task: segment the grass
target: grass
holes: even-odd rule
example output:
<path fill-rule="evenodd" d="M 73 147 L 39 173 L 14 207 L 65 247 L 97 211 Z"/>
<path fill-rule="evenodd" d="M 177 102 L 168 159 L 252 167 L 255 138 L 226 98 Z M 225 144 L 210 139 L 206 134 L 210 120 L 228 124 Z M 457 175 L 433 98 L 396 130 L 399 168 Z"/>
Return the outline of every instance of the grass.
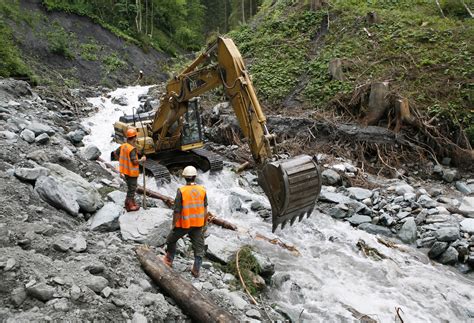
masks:
<path fill-rule="evenodd" d="M 122 60 L 121 60 L 117 53 L 111 53 L 111 54 L 103 58 L 102 62 L 104 63 L 107 73 L 109 73 L 117 70 L 125 66 L 127 64 Z"/>
<path fill-rule="evenodd" d="M 261 270 L 257 261 L 252 254 L 252 250 L 250 246 L 245 246 L 240 249 L 239 258 L 239 266 L 240 272 L 245 283 L 251 294 L 254 295 L 258 294 L 260 291 L 257 286 L 253 283 L 252 278 L 251 272 L 255 274 L 260 274 Z M 236 260 L 235 258 L 224 267 L 224 271 L 232 274 L 236 277 L 236 281 L 240 281 L 238 273 Z"/>
<path fill-rule="evenodd" d="M 99 60 L 98 55 L 101 49 L 101 46 L 95 41 L 90 39 L 90 43 L 84 43 L 80 45 L 80 49 L 81 57 L 86 60 L 92 61 L 96 61 Z"/>
<path fill-rule="evenodd" d="M 473 108 L 474 85 L 472 81 L 474 74 L 474 19 L 465 19 L 459 7 L 454 7 L 451 0 L 441 1 L 447 18 L 442 18 L 435 3 L 427 0 L 372 1 L 356 0 L 330 0 L 331 5 L 315 12 L 298 2 L 279 0 L 272 6 L 267 0 L 255 19 L 260 22 L 255 26 L 245 25 L 229 34 L 235 41 L 242 53 L 249 61 L 249 69 L 254 78 L 259 97 L 269 105 L 280 106 L 288 96 L 296 91 L 304 101 L 304 106 L 310 109 L 330 110 L 334 108 L 333 102 L 335 98 L 348 98 L 357 86 L 375 81 L 390 80 L 392 90 L 409 99 L 410 103 L 429 115 L 450 119 L 452 123 L 468 130 L 474 143 L 474 113 Z M 344 61 L 345 81 L 332 81 L 328 73 L 328 62 L 337 57 Z M 368 12 L 376 12 L 381 22 L 370 26 L 365 19 Z M 329 20 L 329 31 L 325 36 L 318 39 L 317 35 L 323 20 Z"/>

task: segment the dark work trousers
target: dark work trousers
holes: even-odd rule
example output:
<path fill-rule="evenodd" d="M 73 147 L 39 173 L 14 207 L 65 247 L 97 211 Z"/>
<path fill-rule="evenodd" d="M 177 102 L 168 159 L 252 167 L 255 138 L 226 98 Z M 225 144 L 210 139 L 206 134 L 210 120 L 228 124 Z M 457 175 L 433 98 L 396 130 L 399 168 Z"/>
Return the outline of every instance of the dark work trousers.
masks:
<path fill-rule="evenodd" d="M 176 252 L 176 244 L 179 239 L 183 237 L 187 234 L 191 240 L 195 258 L 196 256 L 203 257 L 204 255 L 205 248 L 203 231 L 204 227 L 191 227 L 193 228 L 186 229 L 180 228 L 176 228 L 172 229 L 168 236 L 166 241 L 167 247 L 167 252 L 168 252 L 174 255 Z"/>
<path fill-rule="evenodd" d="M 126 175 L 125 176 L 125 181 L 127 185 L 127 199 L 134 199 L 135 194 L 137 187 L 137 185 L 138 177 L 133 177 Z"/>

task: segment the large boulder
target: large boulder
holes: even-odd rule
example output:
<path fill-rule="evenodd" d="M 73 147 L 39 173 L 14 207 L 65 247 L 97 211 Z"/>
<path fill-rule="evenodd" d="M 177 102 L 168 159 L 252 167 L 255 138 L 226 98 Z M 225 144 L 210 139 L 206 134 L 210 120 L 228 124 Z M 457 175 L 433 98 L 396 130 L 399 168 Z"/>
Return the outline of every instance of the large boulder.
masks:
<path fill-rule="evenodd" d="M 441 256 L 439 260 L 440 263 L 448 265 L 455 265 L 458 260 L 459 253 L 458 252 L 455 248 L 450 246 L 450 247 L 447 248 Z"/>
<path fill-rule="evenodd" d="M 38 122 L 35 121 L 33 122 L 27 126 L 27 129 L 31 131 L 36 135 L 34 136 L 38 136 L 44 133 L 48 134 L 50 136 L 55 134 L 55 131 L 48 125 Z"/>
<path fill-rule="evenodd" d="M 57 164 L 49 163 L 45 163 L 44 166 L 50 170 L 50 176 L 54 178 L 70 191 L 74 193 L 74 199 L 80 207 L 81 210 L 90 213 L 95 211 L 103 206 L 101 196 L 94 186 L 79 175 Z"/>
<path fill-rule="evenodd" d="M 40 176 L 37 180 L 34 189 L 42 199 L 57 208 L 62 209 L 74 216 L 77 216 L 79 211 L 79 205 L 76 201 L 75 194 L 70 188 L 65 186 L 60 182 L 54 178 L 50 176 Z"/>
<path fill-rule="evenodd" d="M 152 208 L 148 209 L 141 209 L 135 212 L 128 212 L 120 216 L 119 221 L 122 239 L 126 240 L 130 240 L 142 243 L 159 246 L 164 244 L 171 228 L 172 218 L 170 210 L 162 208 Z"/>
<path fill-rule="evenodd" d="M 87 160 L 96 160 L 100 157 L 101 153 L 101 152 L 97 146 L 93 145 L 90 145 L 81 150 L 82 156 Z"/>
<path fill-rule="evenodd" d="M 445 227 L 437 230 L 436 231 L 436 238 L 440 241 L 448 242 L 457 240 L 460 236 L 460 231 L 458 227 Z"/>
<path fill-rule="evenodd" d="M 28 129 L 24 129 L 20 134 L 20 137 L 24 140 L 29 143 L 33 143 L 35 140 L 35 133 L 32 131 Z"/>
<path fill-rule="evenodd" d="M 398 236 L 403 242 L 407 243 L 411 243 L 415 242 L 417 235 L 417 226 L 413 217 L 409 217 L 405 222 L 400 230 L 398 234 Z"/>
<path fill-rule="evenodd" d="M 466 232 L 472 235 L 474 235 L 474 219 L 470 218 L 468 219 L 464 219 L 464 220 L 460 222 L 461 231 Z"/>
<path fill-rule="evenodd" d="M 351 187 L 347 189 L 351 198 L 354 198 L 358 200 L 363 200 L 372 197 L 373 193 L 372 191 L 367 189 L 356 187 Z"/>
<path fill-rule="evenodd" d="M 219 262 L 225 264 L 229 263 L 235 255 L 238 250 L 239 250 L 241 246 L 233 242 L 229 239 L 225 239 L 220 238 L 215 235 L 211 235 L 206 238 L 207 252 L 207 256 L 211 259 Z"/>
<path fill-rule="evenodd" d="M 103 207 L 94 214 L 89 221 L 89 226 L 90 230 L 95 231 L 106 232 L 118 230 L 120 228 L 119 221 L 119 217 L 124 214 L 124 207 L 115 203 L 106 203 Z"/>
<path fill-rule="evenodd" d="M 474 196 L 470 196 L 468 197 L 464 197 L 461 202 L 460 206 L 458 208 L 458 212 L 468 217 L 474 218 Z"/>
<path fill-rule="evenodd" d="M 43 302 L 46 302 L 54 298 L 55 289 L 51 286 L 48 285 L 44 283 L 39 283 L 37 284 L 26 288 L 26 291 L 28 295 L 37 299 Z"/>
<path fill-rule="evenodd" d="M 29 181 L 36 181 L 37 178 L 41 176 L 45 176 L 49 175 L 49 171 L 47 168 L 41 167 L 36 167 L 32 168 L 16 168 L 14 172 L 15 176 L 22 180 Z"/>

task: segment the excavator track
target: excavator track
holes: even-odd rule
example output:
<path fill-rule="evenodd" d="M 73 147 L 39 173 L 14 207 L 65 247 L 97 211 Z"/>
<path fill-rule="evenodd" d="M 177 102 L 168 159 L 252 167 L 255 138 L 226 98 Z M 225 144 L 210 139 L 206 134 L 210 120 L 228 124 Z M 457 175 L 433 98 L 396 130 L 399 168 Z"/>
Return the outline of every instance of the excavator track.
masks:
<path fill-rule="evenodd" d="M 166 166 L 162 165 L 158 162 L 154 160 L 150 159 L 147 159 L 145 164 L 145 168 L 147 173 L 153 175 L 158 185 L 164 182 L 170 182 L 171 180 L 171 176 Z"/>
<path fill-rule="evenodd" d="M 195 154 L 208 160 L 210 167 L 209 171 L 213 172 L 222 170 L 223 168 L 223 160 L 221 156 L 210 151 L 200 148 L 196 149 L 194 149 L 191 151 Z"/>

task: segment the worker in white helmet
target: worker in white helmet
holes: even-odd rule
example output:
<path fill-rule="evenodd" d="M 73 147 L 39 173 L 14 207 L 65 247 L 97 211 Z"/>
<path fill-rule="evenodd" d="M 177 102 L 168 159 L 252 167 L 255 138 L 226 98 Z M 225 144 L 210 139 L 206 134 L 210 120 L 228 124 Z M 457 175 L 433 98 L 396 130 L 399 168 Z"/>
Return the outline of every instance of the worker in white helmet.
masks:
<path fill-rule="evenodd" d="M 207 212 L 207 198 L 206 191 L 204 187 L 195 183 L 195 179 L 197 175 L 196 167 L 188 166 L 184 168 L 182 175 L 186 181 L 186 185 L 178 189 L 175 201 L 172 229 L 167 238 L 166 245 L 167 243 L 166 254 L 164 257 L 164 261 L 168 266 L 172 266 L 173 261 L 176 251 L 176 244 L 178 240 L 186 235 L 190 236 L 195 258 L 191 272 L 194 277 L 199 277 L 200 268 L 202 263 L 202 258 L 204 255 L 204 234 L 203 230 L 206 224 Z"/>

